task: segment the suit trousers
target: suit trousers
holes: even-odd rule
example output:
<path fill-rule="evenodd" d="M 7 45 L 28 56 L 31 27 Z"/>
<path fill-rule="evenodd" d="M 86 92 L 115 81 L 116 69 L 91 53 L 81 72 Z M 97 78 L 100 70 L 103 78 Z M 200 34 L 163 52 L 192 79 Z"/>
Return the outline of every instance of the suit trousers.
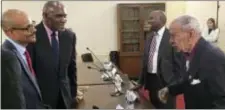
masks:
<path fill-rule="evenodd" d="M 57 107 L 55 108 L 60 109 L 66 109 L 65 102 L 64 104 L 63 98 L 60 90 L 59 93 L 58 98 Z"/>
<path fill-rule="evenodd" d="M 169 95 L 167 103 L 165 104 L 160 101 L 158 97 L 158 91 L 165 86 L 163 84 L 162 82 L 157 74 L 149 73 L 145 73 L 147 74 L 146 76 L 146 80 L 145 87 L 149 92 L 149 98 L 151 102 L 157 110 L 158 109 L 175 109 L 176 107 L 176 98 L 170 95 Z"/>

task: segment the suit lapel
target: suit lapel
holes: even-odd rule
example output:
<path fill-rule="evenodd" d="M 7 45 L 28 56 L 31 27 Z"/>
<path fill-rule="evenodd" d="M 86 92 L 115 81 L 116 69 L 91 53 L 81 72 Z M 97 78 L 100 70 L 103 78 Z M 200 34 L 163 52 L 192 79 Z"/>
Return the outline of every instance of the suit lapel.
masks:
<path fill-rule="evenodd" d="M 46 58 L 48 58 L 49 62 L 51 62 L 51 65 L 54 66 L 59 66 L 55 64 L 57 64 L 55 61 L 54 57 L 51 56 L 54 56 L 54 53 L 51 45 L 49 40 L 47 32 L 44 26 L 43 22 L 42 22 L 37 26 L 37 30 L 39 31 L 36 32 L 37 36 L 36 34 L 37 38 L 37 42 L 36 42 L 40 47 L 41 50 Z M 60 37 L 60 35 L 57 36 Z M 60 43 L 59 44 L 60 46 Z"/>
<path fill-rule="evenodd" d="M 150 47 L 151 45 L 152 39 L 154 36 L 154 32 L 150 32 L 147 36 L 148 37 L 147 40 L 148 40 L 147 43 L 147 48 L 148 46 L 147 51 L 147 55 L 149 56 Z"/>
<path fill-rule="evenodd" d="M 67 44 L 65 44 L 69 42 L 66 42 L 64 37 L 63 36 L 64 33 L 61 31 L 60 30 L 58 35 L 59 41 L 59 68 L 62 66 L 60 65 L 64 63 L 62 63 L 63 61 L 64 56 L 63 58 L 63 56 L 68 49 L 65 47 Z"/>
<path fill-rule="evenodd" d="M 37 91 L 40 97 L 41 97 L 41 93 L 35 77 L 33 76 L 31 71 L 29 70 L 27 65 L 25 63 L 21 55 L 20 54 L 13 45 L 14 44 L 12 44 L 8 41 L 6 40 L 4 44 L 7 48 L 13 51 L 19 60 L 19 62 L 20 62 L 22 66 L 25 71 L 26 74 L 30 80 L 33 84 Z"/>
<path fill-rule="evenodd" d="M 41 43 L 41 46 L 42 44 L 44 48 L 43 49 L 47 51 L 44 51 L 50 54 L 53 54 L 53 51 L 49 40 L 48 35 L 44 27 L 44 25 L 42 21 L 38 26 L 37 29 L 38 27 L 39 32 L 37 32 L 37 37 L 40 37 L 38 38 L 40 43 Z"/>
<path fill-rule="evenodd" d="M 161 58 L 162 54 L 163 55 L 165 54 L 163 53 L 165 48 L 167 47 L 169 42 L 168 43 L 169 39 L 169 34 L 167 29 L 165 29 L 165 30 L 162 37 L 159 47 L 158 53 L 158 57 L 157 62 L 159 62 Z"/>
<path fill-rule="evenodd" d="M 195 48 L 193 57 L 189 64 L 189 71 L 188 69 L 189 78 L 193 78 L 196 74 L 199 68 L 199 64 L 200 62 L 201 56 L 204 50 L 204 46 L 202 46 L 203 44 L 203 39 L 201 38 L 198 43 L 197 43 Z"/>

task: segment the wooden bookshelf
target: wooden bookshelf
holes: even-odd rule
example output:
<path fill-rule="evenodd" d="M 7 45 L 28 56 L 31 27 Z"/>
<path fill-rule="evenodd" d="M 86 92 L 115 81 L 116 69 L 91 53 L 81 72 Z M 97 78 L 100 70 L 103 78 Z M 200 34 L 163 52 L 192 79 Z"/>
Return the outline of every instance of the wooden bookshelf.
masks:
<path fill-rule="evenodd" d="M 140 72 L 141 72 L 142 54 L 144 49 L 145 31 L 144 26 L 151 11 L 156 10 L 161 10 L 165 11 L 165 3 L 144 3 L 142 4 L 118 4 L 117 8 L 117 12 L 118 40 L 118 46 L 120 54 L 120 68 L 123 72 L 128 74 L 130 78 L 131 77 L 137 78 Z"/>

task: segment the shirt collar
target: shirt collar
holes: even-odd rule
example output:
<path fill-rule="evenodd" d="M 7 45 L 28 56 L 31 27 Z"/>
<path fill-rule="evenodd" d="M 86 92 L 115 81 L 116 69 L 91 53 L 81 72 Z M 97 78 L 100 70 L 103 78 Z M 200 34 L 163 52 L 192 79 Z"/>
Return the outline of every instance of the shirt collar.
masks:
<path fill-rule="evenodd" d="M 26 48 L 25 47 L 21 45 L 9 38 L 7 38 L 8 41 L 14 45 L 18 52 L 22 55 L 24 55 L 24 52 L 25 54 Z"/>
<path fill-rule="evenodd" d="M 44 27 L 47 32 L 48 36 L 52 36 L 50 35 L 54 32 L 49 28 L 48 27 L 44 22 L 43 22 Z M 56 34 L 57 37 L 58 35 L 58 31 L 57 30 L 55 34 Z"/>
<path fill-rule="evenodd" d="M 157 33 L 159 36 L 163 36 L 165 30 L 165 26 L 164 26 L 160 28 Z"/>

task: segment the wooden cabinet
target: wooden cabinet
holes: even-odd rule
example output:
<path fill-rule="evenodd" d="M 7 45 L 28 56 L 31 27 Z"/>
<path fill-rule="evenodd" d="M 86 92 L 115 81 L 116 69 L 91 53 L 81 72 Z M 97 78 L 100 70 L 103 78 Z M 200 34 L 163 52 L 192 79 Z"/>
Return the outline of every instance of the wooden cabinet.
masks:
<path fill-rule="evenodd" d="M 139 74 L 141 71 L 142 56 L 144 48 L 144 41 L 145 35 L 144 26 L 149 15 L 151 11 L 156 10 L 161 10 L 165 11 L 165 3 L 150 3 L 152 4 L 146 3 L 148 4 L 118 4 L 117 8 L 117 12 L 118 40 L 118 44 L 120 55 L 119 61 L 120 63 L 120 69 L 125 73 L 129 75 L 129 77 L 133 78 L 137 78 Z"/>

